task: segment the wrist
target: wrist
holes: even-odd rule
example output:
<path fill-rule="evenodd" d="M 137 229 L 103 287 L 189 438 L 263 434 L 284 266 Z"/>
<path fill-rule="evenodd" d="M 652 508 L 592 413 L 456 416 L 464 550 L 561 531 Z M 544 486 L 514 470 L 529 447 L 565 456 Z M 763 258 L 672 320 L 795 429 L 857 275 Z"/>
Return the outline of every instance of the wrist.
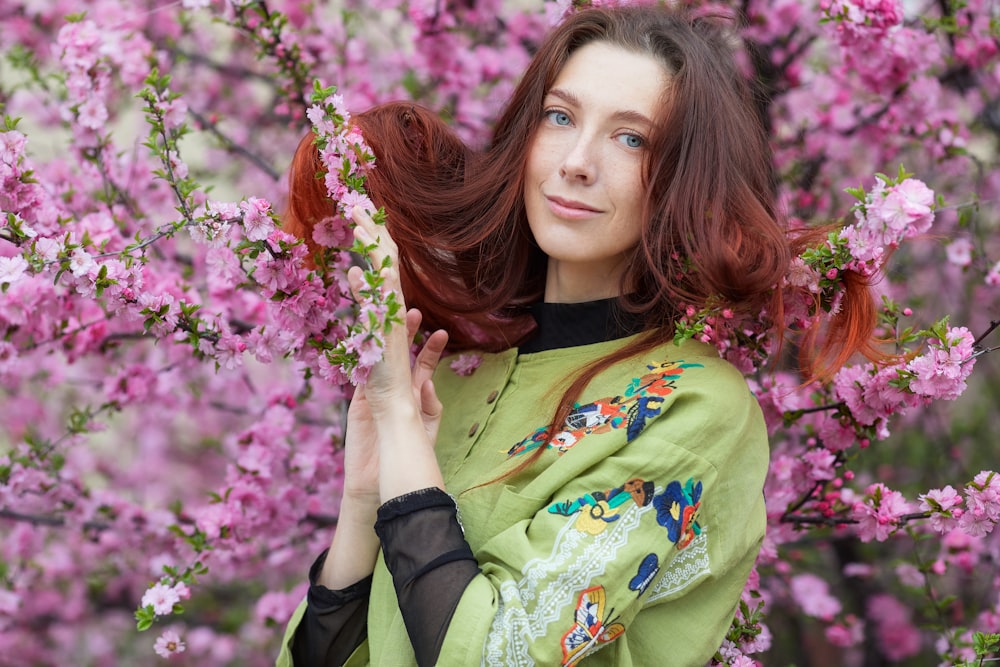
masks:
<path fill-rule="evenodd" d="M 378 538 L 373 528 L 377 517 L 378 501 L 377 497 L 372 501 L 349 496 L 345 493 L 341 504 L 337 525 L 326 560 L 321 569 L 316 583 L 332 590 L 339 590 L 353 584 L 370 575 L 373 571 L 379 547 Z"/>
<path fill-rule="evenodd" d="M 378 508 L 381 503 L 379 491 L 377 487 L 351 491 L 345 488 L 341 501 L 338 517 L 338 527 L 347 523 L 353 523 L 358 525 L 371 527 Z"/>

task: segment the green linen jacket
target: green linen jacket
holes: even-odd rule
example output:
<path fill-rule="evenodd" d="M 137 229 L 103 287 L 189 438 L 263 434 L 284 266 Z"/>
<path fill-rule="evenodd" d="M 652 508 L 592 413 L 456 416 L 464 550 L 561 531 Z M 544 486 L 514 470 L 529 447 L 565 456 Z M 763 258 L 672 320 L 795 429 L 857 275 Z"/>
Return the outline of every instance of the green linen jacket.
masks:
<path fill-rule="evenodd" d="M 617 667 L 664 665 L 699 667 L 708 661 L 722 642 L 766 530 L 762 488 L 768 463 L 767 435 L 761 411 L 744 378 L 709 346 L 689 340 L 680 346 L 669 343 L 615 365 L 598 375 L 582 394 L 565 427 L 536 462 L 517 476 L 490 483 L 547 441 L 545 427 L 566 384 L 578 369 L 632 341 L 625 339 L 519 355 L 516 350 L 482 355 L 481 365 L 468 376 L 459 376 L 443 359 L 433 379 L 445 409 L 436 450 L 446 486 L 457 502 L 460 520 L 481 570 L 464 592 L 446 634 L 438 665 L 613 665 Z M 417 664 L 398 606 L 391 577 L 380 556 L 374 572 L 368 618 L 368 638 L 345 664 L 400 667 Z M 290 619 L 277 665 L 291 667 L 290 642 L 305 608 L 304 601 Z"/>

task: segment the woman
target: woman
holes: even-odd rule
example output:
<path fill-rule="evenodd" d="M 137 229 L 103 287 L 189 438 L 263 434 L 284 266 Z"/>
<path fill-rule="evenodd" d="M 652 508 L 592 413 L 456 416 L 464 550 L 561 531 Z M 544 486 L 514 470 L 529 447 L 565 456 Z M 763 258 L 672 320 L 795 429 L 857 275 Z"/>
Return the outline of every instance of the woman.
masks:
<path fill-rule="evenodd" d="M 719 647 L 760 546 L 766 525 L 762 489 L 769 455 L 760 410 L 740 373 L 700 342 L 673 343 L 674 325 L 685 304 L 700 306 L 713 298 L 742 313 L 782 312 L 777 286 L 795 250 L 776 216 L 768 141 L 724 29 L 669 8 L 580 10 L 545 40 L 497 124 L 492 144 L 481 156 L 470 153 L 429 114 L 407 105 L 382 106 L 358 119 L 379 160 L 370 184 L 373 198 L 388 209 L 388 232 L 355 210 L 356 237 L 374 245 L 373 263 L 388 257 L 398 266 L 385 272 L 416 308 L 388 335 L 385 356 L 350 405 L 346 440 L 344 497 L 333 543 L 310 571 L 311 590 L 290 623 L 278 664 L 419 665 L 519 664 L 703 665 Z M 293 170 L 290 224 L 301 233 L 329 211 L 314 177 L 315 149 L 303 143 Z M 865 286 L 855 280 L 842 305 L 841 361 L 870 337 L 872 305 Z M 487 349 L 472 372 L 440 357 L 451 335 L 450 350 Z M 432 333 L 411 370 L 408 343 L 422 315 Z"/>

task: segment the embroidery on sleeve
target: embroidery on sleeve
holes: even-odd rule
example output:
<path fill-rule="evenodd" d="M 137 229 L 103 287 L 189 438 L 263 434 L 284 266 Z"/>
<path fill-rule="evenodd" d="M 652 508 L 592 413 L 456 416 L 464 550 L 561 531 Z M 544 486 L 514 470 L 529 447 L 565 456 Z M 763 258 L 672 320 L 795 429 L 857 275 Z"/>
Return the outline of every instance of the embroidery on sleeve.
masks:
<path fill-rule="evenodd" d="M 597 535 L 604 531 L 608 524 L 617 520 L 624 509 L 623 505 L 632 500 L 638 506 L 646 506 L 653 500 L 654 484 L 635 477 L 622 485 L 607 491 L 596 491 L 585 495 L 573 501 L 557 502 L 548 507 L 548 512 L 563 516 L 578 515 L 574 525 L 579 530 L 592 535 Z"/>
<path fill-rule="evenodd" d="M 630 581 L 628 586 L 630 590 L 636 591 L 639 595 L 643 594 L 659 571 L 659 560 L 656 553 L 649 553 L 640 564 L 637 573 Z"/>
<path fill-rule="evenodd" d="M 614 612 L 613 608 L 605 614 L 606 593 L 603 586 L 596 586 L 582 591 L 578 598 L 573 626 L 563 635 L 561 640 L 563 657 L 562 666 L 574 666 L 586 656 L 600 648 L 604 644 L 609 643 L 625 632 L 625 627 L 614 618 L 610 618 Z"/>
<path fill-rule="evenodd" d="M 533 667 L 536 663 L 529 650 L 531 643 L 549 635 L 548 627 L 564 615 L 567 606 L 580 604 L 577 592 L 591 590 L 595 579 L 604 575 L 609 564 L 620 558 L 632 532 L 639 529 L 646 514 L 653 514 L 646 520 L 660 523 L 661 508 L 673 519 L 672 510 L 677 508 L 679 517 L 686 516 L 679 503 L 668 502 L 680 490 L 682 496 L 686 487 L 675 481 L 666 487 L 654 488 L 651 482 L 634 477 L 621 486 L 606 492 L 593 492 L 575 500 L 554 503 L 547 508 L 551 514 L 567 517 L 555 538 L 548 556 L 531 559 L 523 565 L 520 579 L 502 581 L 499 586 L 498 607 L 484 648 L 483 665 L 487 667 Z M 628 588 L 645 597 L 642 601 L 643 607 L 661 598 L 674 595 L 701 580 L 710 573 L 706 528 L 699 525 L 697 535 L 683 548 L 677 549 L 669 562 L 660 563 L 657 554 L 651 553 L 645 556 L 636 574 L 628 583 Z M 594 535 L 579 528 L 574 514 L 588 512 L 597 503 L 619 498 L 623 501 L 616 506 L 617 519 L 602 522 L 603 529 Z M 689 507 L 700 502 L 701 482 L 695 486 L 692 478 L 686 485 L 698 498 L 684 497 Z M 575 644 L 570 648 L 565 642 L 562 650 L 580 650 L 586 644 Z M 689 512 L 688 531 L 693 531 L 695 513 Z M 563 637 L 564 642 L 578 628 L 575 624 Z M 668 527 L 666 536 L 670 543 L 677 545 Z M 667 495 L 673 484 L 677 487 Z M 679 528 L 677 534 L 687 534 Z"/>
<path fill-rule="evenodd" d="M 567 606 L 576 604 L 579 591 L 589 588 L 595 579 L 603 575 L 609 563 L 614 562 L 628 542 L 629 535 L 642 524 L 642 517 L 655 511 L 651 502 L 644 505 L 626 505 L 619 518 L 598 535 L 593 536 L 576 529 L 572 518 L 566 521 L 556 536 L 550 554 L 524 563 L 520 579 L 503 581 L 499 587 L 498 607 L 484 648 L 483 665 L 487 667 L 532 667 L 536 664 L 529 650 L 530 644 L 550 635 L 547 628 L 561 617 Z"/>
<path fill-rule="evenodd" d="M 657 521 L 667 529 L 668 539 L 673 542 L 678 550 L 684 549 L 702 530 L 696 519 L 702 491 L 702 484 L 699 480 L 695 485 L 691 477 L 683 486 L 676 480 L 669 483 L 663 493 L 652 500 L 657 512 Z"/>
<path fill-rule="evenodd" d="M 678 361 L 667 361 L 645 366 L 650 371 L 631 381 L 621 395 L 603 398 L 584 405 L 577 405 L 568 415 L 561 431 L 550 438 L 547 427 L 541 426 L 507 451 L 508 458 L 523 454 L 543 446 L 556 449 L 559 454 L 565 453 L 587 435 L 606 432 L 626 427 L 627 442 L 634 440 L 646 426 L 648 422 L 660 415 L 664 398 L 677 389 L 676 382 L 687 368 L 702 368 L 701 364 Z"/>
<path fill-rule="evenodd" d="M 667 530 L 667 536 L 678 552 L 666 567 L 657 581 L 650 587 L 644 605 L 680 592 L 710 573 L 710 564 L 706 530 L 697 520 L 703 486 L 701 480 L 696 483 L 691 477 L 682 485 L 678 480 L 670 482 L 662 493 L 653 498 L 652 504 L 656 511 L 656 521 Z M 654 571 L 649 577 L 657 576 Z"/>
<path fill-rule="evenodd" d="M 708 550 L 707 532 L 703 529 L 701 533 L 690 543 L 688 547 L 676 554 L 669 564 L 664 569 L 660 577 L 647 589 L 647 596 L 643 603 L 644 607 L 656 601 L 669 596 L 674 596 L 705 577 L 711 572 Z"/>

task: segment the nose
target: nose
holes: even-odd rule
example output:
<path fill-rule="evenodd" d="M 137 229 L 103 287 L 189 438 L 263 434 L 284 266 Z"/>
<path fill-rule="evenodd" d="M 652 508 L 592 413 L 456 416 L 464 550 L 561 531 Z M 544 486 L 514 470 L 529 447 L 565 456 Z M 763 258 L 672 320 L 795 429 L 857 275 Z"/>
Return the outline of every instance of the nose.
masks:
<path fill-rule="evenodd" d="M 578 181 L 587 184 L 594 182 L 597 174 L 594 140 L 581 133 L 572 144 L 567 147 L 567 151 L 560 166 L 560 176 L 565 179 Z"/>

